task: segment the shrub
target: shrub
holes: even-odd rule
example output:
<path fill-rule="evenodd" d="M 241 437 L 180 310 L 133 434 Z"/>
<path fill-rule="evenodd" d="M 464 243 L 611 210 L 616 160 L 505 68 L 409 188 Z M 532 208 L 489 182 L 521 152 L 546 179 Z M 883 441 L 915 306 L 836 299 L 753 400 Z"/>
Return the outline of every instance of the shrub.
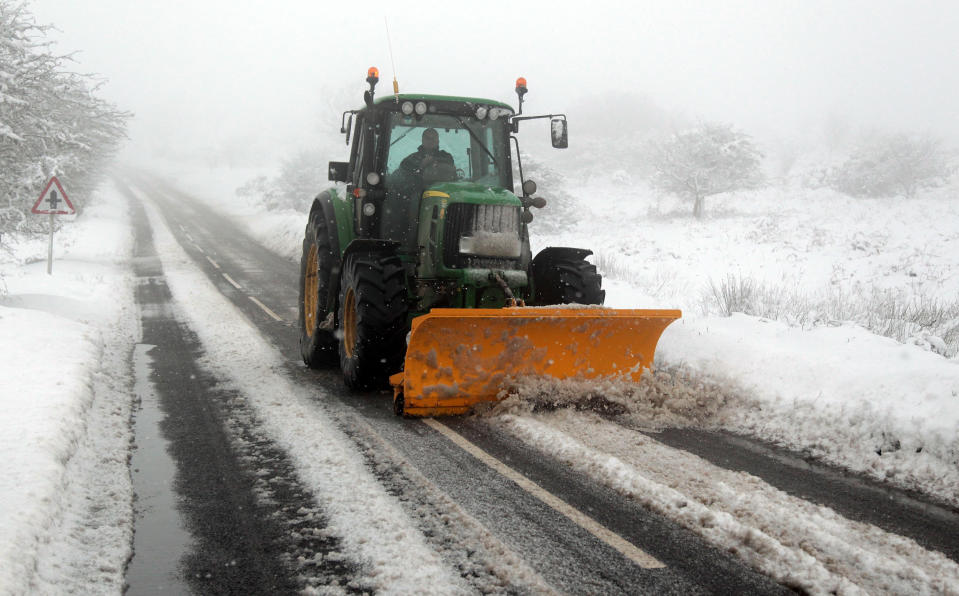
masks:
<path fill-rule="evenodd" d="M 803 327 L 848 321 L 853 322 L 876 334 L 891 338 L 903 343 L 913 343 L 950 358 L 959 352 L 959 301 L 949 302 L 923 296 L 904 296 L 900 292 L 881 290 L 851 295 L 832 290 L 813 296 L 791 291 L 786 286 L 773 287 L 757 282 L 751 278 L 731 274 L 717 284 L 711 280 L 703 293 L 703 313 L 717 312 L 726 317 L 735 312 L 776 320 Z"/>
<path fill-rule="evenodd" d="M 265 176 L 259 176 L 248 181 L 236 190 L 237 195 L 250 198 L 263 204 L 267 209 L 274 210 L 291 209 L 307 213 L 311 205 L 313 198 L 329 183 L 327 179 L 326 164 L 317 150 L 303 150 L 282 161 L 279 174 L 271 179 Z"/>
<path fill-rule="evenodd" d="M 946 183 L 955 171 L 955 165 L 940 139 L 926 134 L 904 134 L 874 133 L 861 138 L 857 147 L 843 164 L 831 170 L 825 180 L 830 187 L 853 196 L 862 197 L 889 197 L 898 196 L 911 197 L 921 189 L 938 187 Z"/>

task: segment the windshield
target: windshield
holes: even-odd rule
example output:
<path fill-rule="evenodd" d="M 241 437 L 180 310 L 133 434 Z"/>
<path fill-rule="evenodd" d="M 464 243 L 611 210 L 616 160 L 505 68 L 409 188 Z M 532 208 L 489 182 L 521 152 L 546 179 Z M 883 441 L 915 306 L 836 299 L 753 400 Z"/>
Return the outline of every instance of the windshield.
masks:
<path fill-rule="evenodd" d="M 424 134 L 431 129 L 435 131 L 438 142 L 437 151 L 444 160 L 452 160 L 452 169 L 432 181 L 468 181 L 489 186 L 508 188 L 509 182 L 508 139 L 505 120 L 478 119 L 473 116 L 459 116 L 428 114 L 421 117 L 407 116 L 401 113 L 393 113 L 390 117 L 390 138 L 386 166 L 387 181 L 398 179 L 404 174 L 403 169 L 411 169 L 412 162 L 421 163 L 421 161 L 410 157 L 422 153 L 424 144 Z M 426 141 L 427 150 L 432 142 Z"/>

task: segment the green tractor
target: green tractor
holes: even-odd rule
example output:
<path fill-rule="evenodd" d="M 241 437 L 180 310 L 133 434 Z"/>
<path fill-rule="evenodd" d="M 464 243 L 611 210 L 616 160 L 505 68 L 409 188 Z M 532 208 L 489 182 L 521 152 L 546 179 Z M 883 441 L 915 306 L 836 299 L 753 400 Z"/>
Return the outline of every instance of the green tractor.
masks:
<path fill-rule="evenodd" d="M 334 188 L 320 193 L 314 200 L 306 227 L 301 264 L 299 312 L 300 352 L 309 367 L 340 365 L 347 387 L 357 390 L 383 388 L 405 367 L 407 381 L 412 367 L 436 369 L 439 378 L 449 376 L 449 383 L 436 382 L 418 393 L 415 405 L 398 387 L 394 402 L 397 413 L 423 415 L 464 412 L 475 402 L 495 399 L 494 385 L 502 379 L 501 370 L 473 370 L 473 364 L 461 364 L 488 380 L 481 391 L 464 386 L 461 371 L 436 366 L 437 358 L 468 345 L 471 352 L 508 350 L 513 361 L 525 358 L 514 348 L 490 346 L 491 338 L 480 338 L 485 323 L 466 313 L 489 313 L 497 319 L 512 311 L 539 318 L 548 313 L 571 335 L 590 334 L 573 309 L 545 313 L 529 307 L 572 303 L 601 305 L 605 296 L 597 269 L 585 259 L 592 251 L 554 246 L 532 256 L 528 226 L 533 218 L 530 208 L 543 208 L 545 200 L 532 197 L 537 185 L 523 178 L 516 135 L 523 120 L 549 119 L 553 147 L 567 147 L 567 123 L 564 115 L 522 116 L 526 80 L 517 80 L 518 111 L 499 101 L 463 97 L 399 94 L 374 98 L 379 72 L 370 68 L 364 108 L 344 112 L 340 127 L 350 148 L 350 162 L 329 162 L 329 180 L 347 184 L 343 195 Z M 446 312 L 438 327 L 414 340 L 417 319 L 428 319 L 431 313 Z M 522 193 L 514 192 L 514 158 Z M 529 348 L 524 353 L 528 359 L 537 351 Z M 402 384 L 403 374 L 392 382 Z"/>

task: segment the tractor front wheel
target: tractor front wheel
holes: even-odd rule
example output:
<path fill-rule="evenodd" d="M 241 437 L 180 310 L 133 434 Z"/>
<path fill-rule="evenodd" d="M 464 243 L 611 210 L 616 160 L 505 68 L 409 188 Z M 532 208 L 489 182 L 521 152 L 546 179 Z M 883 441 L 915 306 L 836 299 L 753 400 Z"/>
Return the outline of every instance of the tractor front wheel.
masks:
<path fill-rule="evenodd" d="M 388 377 L 401 369 L 405 352 L 406 323 L 407 313 L 405 271 L 400 260 L 393 256 L 378 258 L 372 255 L 358 255 L 348 259 L 343 268 L 340 285 L 339 308 L 339 346 L 340 364 L 346 385 L 353 390 L 368 390 L 388 387 Z"/>

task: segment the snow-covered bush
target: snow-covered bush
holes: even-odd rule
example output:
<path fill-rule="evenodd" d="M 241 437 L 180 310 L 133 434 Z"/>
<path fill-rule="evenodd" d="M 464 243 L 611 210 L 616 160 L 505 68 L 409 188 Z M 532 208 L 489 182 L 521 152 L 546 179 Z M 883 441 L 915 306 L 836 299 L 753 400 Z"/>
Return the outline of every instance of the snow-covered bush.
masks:
<path fill-rule="evenodd" d="M 883 133 L 871 133 L 862 137 L 846 161 L 830 171 L 825 181 L 828 186 L 850 195 L 860 197 L 890 197 L 897 196 L 912 197 L 920 189 L 940 187 L 946 183 L 955 171 L 955 164 L 939 139 L 929 134 Z"/>
<path fill-rule="evenodd" d="M 547 201 L 547 205 L 541 209 L 532 209 L 534 219 L 531 225 L 531 233 L 556 233 L 572 229 L 580 222 L 582 215 L 576 198 L 565 190 L 566 186 L 565 176 L 543 162 L 524 153 L 522 157 L 523 173 L 526 179 L 534 180 L 537 184 L 538 189 L 535 195 L 544 197 Z M 518 178 L 514 183 L 518 190 L 520 183 Z"/>
<path fill-rule="evenodd" d="M 0 231 L 27 231 L 42 218 L 18 217 L 28 212 L 47 179 L 56 174 L 70 191 L 71 202 L 80 210 L 125 134 L 125 127 L 129 114 L 96 97 L 95 93 L 102 83 L 89 76 L 68 72 L 64 67 L 67 57 L 52 54 L 43 36 L 50 26 L 37 25 L 22 2 L 0 0 L 0 196 L 9 202 L 0 207 Z"/>
<path fill-rule="evenodd" d="M 327 186 L 331 184 L 328 180 L 326 164 L 320 152 L 315 150 L 303 150 L 282 161 L 278 176 L 270 179 L 265 176 L 259 176 L 248 181 L 236 191 L 238 196 L 246 197 L 265 206 L 271 210 L 280 210 L 291 209 L 303 212 L 308 212 L 314 197 Z"/>
<path fill-rule="evenodd" d="M 704 198 L 715 194 L 755 188 L 763 183 L 761 163 L 763 156 L 749 136 L 726 124 L 705 124 L 698 127 L 675 133 L 664 139 L 652 142 L 648 156 L 655 171 L 651 181 L 654 186 L 663 191 L 694 200 L 693 214 L 698 218 L 704 214 Z"/>

